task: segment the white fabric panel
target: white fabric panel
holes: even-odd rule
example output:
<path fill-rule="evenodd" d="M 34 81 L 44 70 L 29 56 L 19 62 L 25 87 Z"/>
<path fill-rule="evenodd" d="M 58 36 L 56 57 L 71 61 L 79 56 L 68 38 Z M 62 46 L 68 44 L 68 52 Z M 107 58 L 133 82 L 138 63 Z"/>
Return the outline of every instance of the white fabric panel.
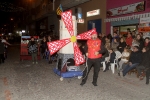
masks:
<path fill-rule="evenodd" d="M 60 40 L 63 39 L 71 38 L 71 37 L 66 27 L 65 26 L 64 22 L 61 20 L 60 21 L 60 33 L 59 31 L 60 35 Z M 59 53 L 66 54 L 74 54 L 74 52 L 73 43 L 71 42 L 65 46 L 61 49 L 60 48 Z M 73 26 L 74 34 L 76 37 L 77 33 L 77 22 L 75 16 L 73 16 Z"/>

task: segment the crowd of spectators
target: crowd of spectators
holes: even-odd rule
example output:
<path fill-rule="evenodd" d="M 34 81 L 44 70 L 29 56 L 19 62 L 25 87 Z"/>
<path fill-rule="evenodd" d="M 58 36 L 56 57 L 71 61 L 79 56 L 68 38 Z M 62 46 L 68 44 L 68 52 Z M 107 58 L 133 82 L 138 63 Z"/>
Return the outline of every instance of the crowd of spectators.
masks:
<path fill-rule="evenodd" d="M 104 53 L 102 59 L 102 61 L 105 61 L 106 65 L 106 69 L 104 69 L 104 73 L 105 72 L 108 70 L 111 63 L 114 63 L 114 59 L 115 61 L 117 58 L 117 62 L 119 66 L 118 73 L 119 76 L 125 77 L 127 73 L 128 73 L 134 69 L 138 72 L 138 76 L 141 81 L 145 75 L 146 74 L 146 84 L 149 84 L 150 68 L 150 39 L 149 37 L 143 38 L 143 33 L 139 33 L 133 32 L 128 31 L 127 34 L 119 34 L 114 32 L 112 35 L 110 34 L 107 35 L 102 33 L 100 35 L 99 33 L 99 38 L 105 46 L 105 47 L 107 50 L 108 51 Z M 81 49 L 84 49 L 84 44 L 80 46 L 80 49 L 84 55 L 84 50 Z M 143 74 L 144 72 L 145 74 Z"/>

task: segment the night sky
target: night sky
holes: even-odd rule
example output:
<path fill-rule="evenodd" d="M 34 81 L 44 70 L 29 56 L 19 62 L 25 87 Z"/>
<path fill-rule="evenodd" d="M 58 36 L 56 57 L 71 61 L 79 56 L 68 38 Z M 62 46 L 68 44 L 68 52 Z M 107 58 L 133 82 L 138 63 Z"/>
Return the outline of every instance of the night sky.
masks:
<path fill-rule="evenodd" d="M 18 4 L 21 4 L 18 2 L 23 0 L 0 0 L 0 24 L 1 28 L 4 24 L 10 23 L 9 22 L 12 17 L 14 17 L 15 13 L 18 13 L 16 12 L 12 11 L 15 9 L 14 8 L 22 6 Z M 11 5 L 13 5 L 13 10 L 11 9 Z"/>

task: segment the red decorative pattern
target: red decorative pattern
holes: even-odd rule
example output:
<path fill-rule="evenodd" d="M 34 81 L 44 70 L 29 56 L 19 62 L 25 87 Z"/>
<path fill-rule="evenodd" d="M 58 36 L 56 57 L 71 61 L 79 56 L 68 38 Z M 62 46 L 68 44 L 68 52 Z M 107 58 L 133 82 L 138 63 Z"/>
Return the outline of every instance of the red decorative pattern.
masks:
<path fill-rule="evenodd" d="M 48 44 L 48 48 L 50 52 L 51 56 L 52 55 L 66 45 L 71 42 L 70 39 L 71 38 L 67 39 L 59 40 L 55 41 L 46 43 Z"/>
<path fill-rule="evenodd" d="M 61 17 L 68 31 L 71 36 L 74 36 L 73 26 L 72 17 L 72 12 L 70 9 L 69 11 L 63 12 L 61 13 Z M 71 42 L 70 37 L 69 39 L 65 39 L 51 42 L 46 43 L 48 44 L 48 48 L 50 52 L 51 56 L 53 54 L 69 43 Z M 85 62 L 84 58 L 76 43 L 73 43 L 74 51 L 74 55 L 75 65 L 77 66 Z M 96 29 L 95 28 L 91 30 L 83 33 L 77 36 L 76 38 L 79 39 L 86 40 L 91 38 L 91 34 L 94 32 L 96 32 Z"/>
<path fill-rule="evenodd" d="M 71 36 L 73 36 L 74 35 L 73 28 L 72 15 L 72 11 L 70 10 L 68 11 L 62 12 L 61 15 L 62 20 L 63 20 L 66 27 Z"/>
<path fill-rule="evenodd" d="M 91 39 L 91 35 L 93 32 L 97 32 L 96 31 L 95 27 L 94 29 L 88 31 L 80 34 L 77 36 L 77 39 L 88 40 L 86 39 Z"/>
<path fill-rule="evenodd" d="M 74 49 L 74 55 L 75 65 L 77 66 L 84 63 L 85 61 L 83 56 L 76 43 L 73 43 Z"/>

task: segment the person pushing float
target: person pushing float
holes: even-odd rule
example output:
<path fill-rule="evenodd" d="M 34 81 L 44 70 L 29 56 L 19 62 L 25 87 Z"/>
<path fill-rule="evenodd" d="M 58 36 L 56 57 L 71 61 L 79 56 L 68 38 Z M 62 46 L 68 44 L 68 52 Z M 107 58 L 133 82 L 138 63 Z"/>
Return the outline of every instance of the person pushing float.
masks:
<path fill-rule="evenodd" d="M 82 76 L 82 72 L 79 68 L 79 65 L 84 63 L 85 61 L 85 60 L 77 44 L 77 40 L 87 40 L 91 38 L 91 34 L 96 32 L 96 30 L 95 28 L 89 31 L 82 33 L 78 35 L 77 34 L 77 24 L 76 17 L 74 16 L 72 16 L 72 12 L 70 9 L 69 11 L 63 12 L 61 13 L 60 28 L 60 40 L 50 42 L 46 43 L 48 44 L 48 48 L 50 52 L 50 55 L 52 55 L 58 51 L 58 57 L 57 61 L 56 68 L 54 68 L 54 72 L 58 75 L 62 77 L 60 79 L 62 82 L 63 78 L 79 77 L 78 78 L 80 79 Z"/>

